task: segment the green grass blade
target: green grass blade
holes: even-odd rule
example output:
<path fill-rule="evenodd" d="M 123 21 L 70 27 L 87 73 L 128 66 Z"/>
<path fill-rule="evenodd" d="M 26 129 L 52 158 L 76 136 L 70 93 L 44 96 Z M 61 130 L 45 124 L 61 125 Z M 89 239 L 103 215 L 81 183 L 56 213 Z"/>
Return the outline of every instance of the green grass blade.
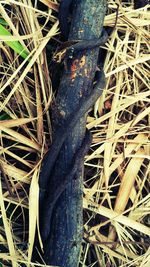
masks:
<path fill-rule="evenodd" d="M 0 24 L 6 26 L 8 26 L 8 24 L 4 19 L 0 18 Z"/>
<path fill-rule="evenodd" d="M 28 54 L 28 53 L 25 48 L 24 48 L 20 42 L 16 41 L 5 41 L 6 44 L 11 48 L 18 54 L 25 59 L 27 58 Z M 0 35 L 3 36 L 12 36 L 10 32 L 4 27 L 0 24 Z"/>
<path fill-rule="evenodd" d="M 2 113 L 4 114 L 0 114 L 0 121 L 5 120 L 10 120 L 12 118 L 6 113 Z"/>

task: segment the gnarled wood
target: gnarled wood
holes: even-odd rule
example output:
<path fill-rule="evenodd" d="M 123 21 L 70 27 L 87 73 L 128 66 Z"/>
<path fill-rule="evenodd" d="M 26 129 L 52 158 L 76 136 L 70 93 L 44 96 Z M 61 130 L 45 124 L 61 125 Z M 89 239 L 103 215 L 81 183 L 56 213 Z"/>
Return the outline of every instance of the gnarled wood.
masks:
<path fill-rule="evenodd" d="M 49 227 L 50 231 L 47 237 L 43 234 L 44 248 L 44 252 L 43 257 L 46 263 L 49 264 L 65 267 L 77 267 L 82 238 L 83 227 L 82 210 L 82 196 L 83 174 L 83 154 L 74 173 L 66 185 L 65 190 L 61 193 L 56 202 L 53 210 L 50 223 L 47 221 L 48 226 L 44 223 L 44 227 Z M 62 128 L 69 123 L 70 125 L 70 117 L 76 117 L 72 114 L 76 113 L 82 103 L 88 99 L 93 89 L 92 85 L 96 70 L 99 48 L 93 48 L 75 51 L 74 55 L 70 57 L 69 52 L 67 53 L 64 66 L 64 72 L 56 98 L 55 104 L 52 111 L 53 140 L 54 144 L 62 132 Z M 70 127 L 61 145 L 56 158 L 55 158 L 50 176 L 43 175 L 44 169 L 49 168 L 47 159 L 43 167 L 40 177 L 40 187 L 46 189 L 41 198 L 41 202 L 40 204 L 41 210 L 45 208 L 45 203 L 48 208 L 48 199 L 52 198 L 48 195 L 55 189 L 54 183 L 57 183 L 58 187 L 62 185 L 68 170 L 68 166 L 71 166 L 74 158 L 76 157 L 80 147 L 81 147 L 85 136 L 86 114 L 83 114 L 74 127 Z M 73 2 L 73 16 L 69 36 L 69 40 L 91 40 L 100 38 L 106 9 L 106 0 L 77 0 Z M 42 233 L 44 232 L 42 225 L 43 220 L 47 217 L 45 212 L 41 219 L 41 224 L 40 228 Z M 50 148 L 51 153 L 47 157 L 52 161 L 53 154 Z M 93 104 L 92 99 L 89 107 Z M 45 183 L 44 177 L 48 180 Z M 103 87 L 103 82 L 99 87 Z M 88 152 L 86 148 L 85 153 Z"/>

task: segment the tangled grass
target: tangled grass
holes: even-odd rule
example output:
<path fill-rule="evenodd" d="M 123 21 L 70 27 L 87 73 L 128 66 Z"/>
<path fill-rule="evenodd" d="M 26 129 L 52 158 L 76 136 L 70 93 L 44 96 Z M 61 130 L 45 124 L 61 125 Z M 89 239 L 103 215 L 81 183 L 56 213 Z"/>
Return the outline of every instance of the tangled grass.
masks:
<path fill-rule="evenodd" d="M 116 7 L 119 2 L 119 11 L 117 24 L 104 48 L 106 55 L 104 65 L 107 81 L 106 87 L 101 97 L 94 106 L 93 116 L 88 116 L 87 127 L 93 132 L 93 141 L 89 154 L 85 159 L 85 172 L 83 205 L 84 209 L 84 237 L 79 266 L 113 266 L 136 266 L 150 266 L 149 238 L 150 234 L 150 177 L 149 173 L 150 147 L 149 137 L 150 113 L 150 73 L 149 62 L 150 58 L 149 39 L 150 19 L 149 6 L 140 9 L 134 10 L 132 1 L 124 2 L 112 1 L 108 2 L 108 14 L 105 18 L 104 26 L 114 26 Z M 54 38 L 59 31 L 56 15 L 58 8 L 56 1 L 34 1 L 26 0 L 18 1 L 10 0 L 0 2 L 0 22 L 12 35 L 1 35 L 0 78 L 0 167 L 1 171 L 0 188 L 0 204 L 1 208 L 0 227 L 0 252 L 1 266 L 37 266 L 31 260 L 36 224 L 38 225 L 38 181 L 41 159 L 47 150 L 51 140 L 51 123 L 49 109 L 53 94 L 48 65 L 51 60 L 56 42 Z M 19 43 L 26 53 L 24 60 L 20 53 L 10 46 L 11 41 Z"/>

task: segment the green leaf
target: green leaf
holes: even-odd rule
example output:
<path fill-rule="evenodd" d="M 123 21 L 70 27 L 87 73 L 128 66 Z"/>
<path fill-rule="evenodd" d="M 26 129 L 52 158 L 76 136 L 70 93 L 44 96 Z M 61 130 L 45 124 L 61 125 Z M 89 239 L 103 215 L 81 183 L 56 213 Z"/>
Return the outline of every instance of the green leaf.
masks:
<path fill-rule="evenodd" d="M 0 24 L 5 26 L 9 25 L 8 24 L 4 19 L 0 18 Z"/>
<path fill-rule="evenodd" d="M 4 113 L 0 115 L 0 121 L 4 120 L 8 120 L 12 118 L 6 113 Z"/>
<path fill-rule="evenodd" d="M 27 58 L 28 54 L 28 53 L 25 48 L 24 48 L 20 42 L 16 41 L 4 41 L 7 45 L 13 49 L 14 51 L 25 59 Z M 12 36 L 12 34 L 4 27 L 0 24 L 0 35 L 3 36 Z"/>

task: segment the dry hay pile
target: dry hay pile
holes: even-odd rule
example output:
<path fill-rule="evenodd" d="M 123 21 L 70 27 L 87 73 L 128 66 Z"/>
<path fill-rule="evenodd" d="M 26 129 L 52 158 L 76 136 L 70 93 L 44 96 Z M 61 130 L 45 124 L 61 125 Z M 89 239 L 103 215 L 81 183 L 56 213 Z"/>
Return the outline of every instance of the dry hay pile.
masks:
<path fill-rule="evenodd" d="M 147 6 L 138 10 L 134 10 L 132 1 L 120 3 L 117 24 L 110 38 L 104 47 L 106 54 L 104 66 L 107 80 L 107 85 L 101 97 L 94 106 L 94 115 L 88 117 L 87 126 L 93 132 L 93 141 L 89 154 L 85 160 L 84 205 L 84 237 L 79 266 L 150 266 L 149 236 L 150 236 L 149 220 L 150 206 L 150 195 L 149 191 L 150 185 L 149 167 L 150 151 L 149 138 L 150 110 L 149 101 L 150 97 L 149 43 L 150 37 L 149 33 L 150 17 Z M 0 134 L 1 139 L 0 160 L 1 169 L 0 194 L 1 215 L 0 220 L 0 258 L 4 266 L 21 266 L 21 263 L 30 264 L 37 216 L 38 204 L 38 177 L 42 155 L 48 148 L 51 134 L 50 119 L 48 109 L 51 102 L 52 88 L 48 70 L 45 47 L 54 35 L 58 34 L 58 23 L 49 8 L 44 10 L 32 6 L 30 1 L 9 1 L 0 3 L 1 18 L 6 22 L 7 28 L 12 30 L 14 36 L 4 36 L 1 46 L 1 53 L 0 62 L 1 66 L 0 111 Z M 113 26 L 115 19 L 118 1 L 109 1 L 108 14 L 105 18 L 104 26 Z M 28 56 L 23 61 L 10 47 L 8 42 L 13 39 L 19 41 L 24 46 Z M 58 6 L 54 4 L 54 8 L 57 12 Z M 38 1 L 46 4 L 47 1 Z"/>

